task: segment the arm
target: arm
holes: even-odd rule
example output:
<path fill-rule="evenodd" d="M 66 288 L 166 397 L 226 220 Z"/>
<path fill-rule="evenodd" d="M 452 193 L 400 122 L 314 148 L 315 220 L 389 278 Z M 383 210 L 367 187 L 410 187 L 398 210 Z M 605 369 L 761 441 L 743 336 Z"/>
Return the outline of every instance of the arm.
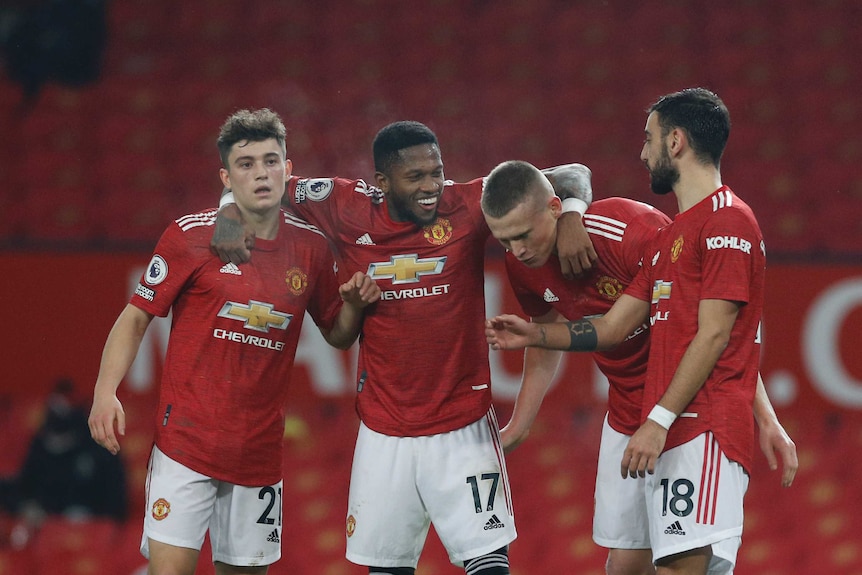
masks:
<path fill-rule="evenodd" d="M 591 268 L 593 262 L 598 258 L 581 218 L 592 201 L 591 172 L 587 167 L 581 164 L 574 163 L 541 170 L 551 183 L 556 194 L 563 200 L 571 200 L 577 207 L 573 210 L 577 215 L 566 208 L 558 220 L 557 235 L 557 252 L 563 275 L 569 279 Z"/>
<path fill-rule="evenodd" d="M 224 188 L 219 210 L 216 219 L 210 247 L 211 251 L 226 263 L 231 262 L 238 264 L 249 262 L 251 256 L 250 251 L 254 245 L 255 236 L 252 230 L 244 226 L 244 222 L 241 212 L 233 200 L 233 196 L 228 188 Z M 283 204 L 290 201 L 283 198 Z"/>
<path fill-rule="evenodd" d="M 700 390 L 729 342 L 731 332 L 739 310 L 739 303 L 723 300 L 708 299 L 700 301 L 698 313 L 698 331 L 686 350 L 667 389 L 657 405 L 660 410 L 671 412 L 673 419 L 680 414 Z M 621 463 L 621 472 L 623 476 L 637 477 L 654 472 L 656 460 L 663 450 L 669 426 L 665 427 L 658 423 L 651 414 L 646 421 L 630 439 Z"/>
<path fill-rule="evenodd" d="M 536 347 L 553 350 L 576 351 L 598 351 L 612 348 L 621 342 L 647 319 L 650 307 L 649 303 L 624 294 L 603 317 L 588 320 L 584 319 L 579 320 L 554 323 L 529 323 L 515 315 L 503 315 L 487 320 L 485 329 L 486 339 L 491 349 L 497 350 Z"/>
<path fill-rule="evenodd" d="M 546 394 L 557 370 L 562 356 L 560 352 L 535 348 L 526 348 L 524 355 L 524 367 L 521 384 L 510 420 L 501 430 L 501 434 L 504 450 L 508 452 L 512 450 L 525 440 L 536 417 Z M 547 314 L 532 319 L 534 323 L 546 323 L 559 321 L 563 318 L 553 309 Z"/>
<path fill-rule="evenodd" d="M 781 481 L 782 487 L 789 487 L 792 483 L 798 468 L 798 458 L 795 444 L 780 423 L 766 392 L 764 384 L 759 373 L 753 407 L 755 419 L 760 430 L 759 440 L 760 446 L 768 461 L 771 470 L 777 470 L 778 464 L 775 453 L 777 452 L 781 459 L 783 466 L 783 471 Z"/>
<path fill-rule="evenodd" d="M 365 307 L 379 300 L 381 293 L 380 288 L 372 278 L 361 272 L 356 272 L 347 282 L 339 286 L 339 293 L 344 303 L 341 308 L 332 328 L 328 330 L 320 329 L 321 333 L 329 344 L 340 349 L 348 349 L 354 342 L 360 333 Z"/>
<path fill-rule="evenodd" d="M 94 398 L 88 422 L 91 434 L 94 440 L 113 454 L 118 454 L 120 447 L 115 430 L 121 435 L 125 435 L 125 416 L 123 408 L 116 394 L 119 385 L 134 360 L 144 335 L 154 316 L 131 304 L 127 304 L 112 327 L 103 350 L 99 372 L 94 390 Z"/>

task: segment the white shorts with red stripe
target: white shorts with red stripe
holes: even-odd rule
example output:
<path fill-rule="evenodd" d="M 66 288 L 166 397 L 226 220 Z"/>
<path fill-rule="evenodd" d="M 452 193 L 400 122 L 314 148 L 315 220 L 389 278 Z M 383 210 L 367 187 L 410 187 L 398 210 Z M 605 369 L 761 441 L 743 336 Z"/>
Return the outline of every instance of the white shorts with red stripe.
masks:
<path fill-rule="evenodd" d="M 490 553 L 512 542 L 516 536 L 510 491 L 496 417 L 492 408 L 486 416 L 470 425 L 450 432 L 430 436 L 398 437 L 380 434 L 362 424 L 359 430 L 352 469 L 347 518 L 347 559 L 360 565 L 386 567 L 416 567 L 431 523 L 454 564 Z"/>
<path fill-rule="evenodd" d="M 743 524 L 743 499 L 748 486 L 749 477 L 740 464 L 730 460 L 725 456 L 711 432 L 707 432 L 686 443 L 664 452 L 657 461 L 655 473 L 647 476 L 646 490 L 650 532 L 654 561 L 675 554 L 709 545 L 713 547 L 713 559 L 709 569 L 709 573 L 732 573 L 741 539 Z"/>

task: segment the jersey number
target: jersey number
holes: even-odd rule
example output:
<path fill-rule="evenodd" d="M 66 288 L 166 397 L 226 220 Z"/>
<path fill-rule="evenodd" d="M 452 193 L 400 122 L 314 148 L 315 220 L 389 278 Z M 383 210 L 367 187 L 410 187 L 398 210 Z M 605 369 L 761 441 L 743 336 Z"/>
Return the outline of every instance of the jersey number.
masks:
<path fill-rule="evenodd" d="M 282 509 L 282 500 L 281 502 L 282 493 L 281 488 L 276 489 L 271 486 L 262 487 L 257 497 L 261 500 L 268 500 L 265 509 L 257 521 L 258 524 L 272 525 L 276 523 L 276 518 L 270 516 L 276 504 L 276 500 L 278 501 L 277 520 L 279 527 L 282 523 L 281 511 Z"/>
<path fill-rule="evenodd" d="M 694 491 L 693 483 L 687 479 L 679 479 L 670 484 L 669 479 L 661 479 L 663 495 L 662 516 L 667 515 L 668 511 L 679 517 L 684 517 L 688 515 L 692 512 L 694 505 L 692 499 Z"/>
<path fill-rule="evenodd" d="M 493 510 L 500 475 L 497 471 L 492 473 L 485 473 L 481 475 L 481 480 L 492 482 L 485 511 L 489 511 Z M 474 504 L 475 512 L 479 513 L 483 512 L 483 508 L 480 496 L 477 476 L 470 476 L 465 480 L 471 486 Z"/>

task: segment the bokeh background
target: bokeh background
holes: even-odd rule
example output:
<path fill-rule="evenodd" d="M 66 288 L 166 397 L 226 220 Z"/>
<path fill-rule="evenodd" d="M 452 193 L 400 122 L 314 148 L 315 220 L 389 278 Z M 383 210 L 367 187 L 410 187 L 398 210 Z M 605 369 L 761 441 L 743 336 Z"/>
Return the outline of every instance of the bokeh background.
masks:
<path fill-rule="evenodd" d="M 639 156 L 647 106 L 663 93 L 703 85 L 724 97 L 734 124 L 722 168 L 724 180 L 754 208 L 765 233 L 769 264 L 763 372 L 777 411 L 799 447 L 801 467 L 795 486 L 782 490 L 760 456 L 746 502 L 746 528 L 737 573 L 777 575 L 818 572 L 861 574 L 859 452 L 862 445 L 862 105 L 861 99 L 862 5 L 858 0 L 768 0 L 566 1 L 228 0 L 6 0 L 0 7 L 0 175 L 0 263 L 4 312 L 0 392 L 0 476 L 13 477 L 23 466 L 30 442 L 48 417 L 51 392 L 60 377 L 75 381 L 74 401 L 88 409 L 102 344 L 163 228 L 178 216 L 216 204 L 220 191 L 215 135 L 224 118 L 239 108 L 268 106 L 284 117 L 295 174 L 372 178 L 371 139 L 382 125 L 402 118 L 423 121 L 439 136 L 448 177 L 462 182 L 485 174 L 503 159 L 523 159 L 543 167 L 577 160 L 592 167 L 595 198 L 620 195 L 647 201 L 674 215 L 674 199 L 653 197 Z M 605 552 L 590 541 L 592 490 L 599 431 L 604 408 L 601 379 L 585 356 L 568 358 L 529 441 L 508 458 L 520 535 L 511 552 L 513 574 L 602 573 Z M 311 334 L 304 338 L 286 425 L 284 558 L 269 573 L 345 575 L 365 572 L 343 560 L 343 520 L 356 420 L 352 405 L 352 353 L 334 356 Z M 152 413 L 166 323 L 154 331 L 121 394 L 131 422 L 123 453 L 129 509 L 123 521 L 72 514 L 50 514 L 35 528 L 22 531 L 18 513 L 0 514 L 0 573 L 131 574 L 145 563 L 137 553 Z M 520 357 L 498 353 L 492 358 L 500 419 L 506 421 L 517 386 Z M 518 310 L 507 290 L 497 247 L 488 245 L 488 313 Z M 432 532 L 418 571 L 422 575 L 456 573 Z M 199 573 L 212 573 L 205 549 Z"/>

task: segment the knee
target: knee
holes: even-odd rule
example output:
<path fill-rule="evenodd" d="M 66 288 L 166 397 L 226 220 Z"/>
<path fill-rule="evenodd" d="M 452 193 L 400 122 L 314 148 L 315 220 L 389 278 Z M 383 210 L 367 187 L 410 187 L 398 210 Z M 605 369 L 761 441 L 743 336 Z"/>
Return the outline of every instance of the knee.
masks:
<path fill-rule="evenodd" d="M 505 546 L 498 550 L 470 560 L 466 561 L 464 565 L 466 575 L 509 575 L 509 569 L 508 548 Z"/>

